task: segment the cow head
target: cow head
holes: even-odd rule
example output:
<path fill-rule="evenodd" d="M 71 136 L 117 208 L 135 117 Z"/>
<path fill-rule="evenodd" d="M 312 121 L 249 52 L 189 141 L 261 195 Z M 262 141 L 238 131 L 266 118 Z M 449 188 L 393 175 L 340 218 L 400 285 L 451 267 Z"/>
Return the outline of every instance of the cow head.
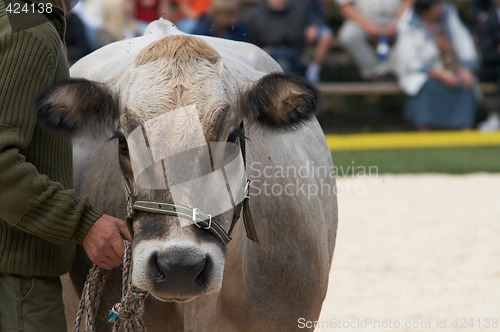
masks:
<path fill-rule="evenodd" d="M 150 201 L 171 202 L 176 200 L 174 186 L 205 174 L 204 166 L 213 167 L 218 153 L 206 148 L 216 141 L 238 145 L 244 138 L 239 127 L 242 122 L 272 130 L 293 128 L 312 117 L 318 97 L 317 90 L 304 80 L 281 73 L 272 73 L 255 82 L 245 81 L 225 66 L 219 54 L 201 39 L 191 36 L 182 35 L 166 37 L 151 44 L 141 51 L 132 67 L 110 82 L 100 83 L 83 79 L 73 79 L 55 84 L 42 92 L 35 102 L 36 118 L 41 125 L 75 134 L 87 134 L 89 140 L 113 136 L 121 170 L 132 186 L 136 199 Z M 199 295 L 217 291 L 221 288 L 226 252 L 226 246 L 214 235 L 176 217 L 139 211 L 133 217 L 133 283 L 138 287 L 148 291 L 158 299 L 166 301 L 188 301 Z M 221 213 L 212 213 L 214 221 L 227 231 L 232 221 L 235 200 L 229 208 L 222 208 L 223 194 L 209 186 L 200 186 L 194 193 L 211 202 L 210 208 L 217 206 Z M 180 200 L 193 193 L 182 192 Z M 125 194 L 120 194 L 123 200 L 127 199 Z M 230 175 L 225 171 L 226 180 Z"/>

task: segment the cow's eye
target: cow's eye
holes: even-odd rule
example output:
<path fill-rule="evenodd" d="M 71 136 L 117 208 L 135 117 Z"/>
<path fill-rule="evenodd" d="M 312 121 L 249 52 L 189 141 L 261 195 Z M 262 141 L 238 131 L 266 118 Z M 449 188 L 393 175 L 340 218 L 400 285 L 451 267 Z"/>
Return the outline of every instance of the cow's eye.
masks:
<path fill-rule="evenodd" d="M 228 136 L 227 142 L 230 143 L 236 144 L 236 143 L 239 137 L 240 140 L 246 139 L 239 127 L 233 126 L 230 128 L 230 132 Z"/>
<path fill-rule="evenodd" d="M 116 132 L 111 139 L 117 139 L 118 141 L 118 147 L 120 156 L 129 157 L 129 153 L 128 144 L 122 133 Z"/>
<path fill-rule="evenodd" d="M 129 152 L 127 140 L 122 136 L 118 138 L 118 142 L 119 150 L 120 155 L 125 157 L 129 157 Z"/>

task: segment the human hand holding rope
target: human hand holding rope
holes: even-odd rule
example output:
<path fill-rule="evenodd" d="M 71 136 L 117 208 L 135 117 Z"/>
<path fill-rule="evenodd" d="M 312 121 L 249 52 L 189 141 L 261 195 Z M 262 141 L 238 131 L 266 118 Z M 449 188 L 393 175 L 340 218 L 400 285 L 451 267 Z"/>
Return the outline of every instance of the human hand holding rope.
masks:
<path fill-rule="evenodd" d="M 125 251 L 123 240 L 124 239 L 132 243 L 132 237 L 128 229 L 126 222 L 120 219 L 105 214 L 99 218 L 89 231 L 83 242 L 83 244 L 88 256 L 94 264 L 95 264 L 106 270 L 110 270 L 122 264 Z"/>

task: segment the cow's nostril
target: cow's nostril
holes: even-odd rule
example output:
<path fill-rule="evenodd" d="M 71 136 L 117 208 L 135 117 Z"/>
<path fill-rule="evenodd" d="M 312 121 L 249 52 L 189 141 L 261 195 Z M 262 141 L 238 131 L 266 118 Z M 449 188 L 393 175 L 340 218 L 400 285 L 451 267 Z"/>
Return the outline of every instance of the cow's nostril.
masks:
<path fill-rule="evenodd" d="M 201 287 L 205 286 L 208 282 L 208 276 L 207 262 L 205 258 L 203 261 L 203 266 L 198 275 L 196 276 L 195 280 L 195 284 Z"/>
<path fill-rule="evenodd" d="M 154 280 L 156 284 L 157 283 L 161 283 L 165 282 L 165 276 L 162 271 L 159 271 L 157 275 L 156 275 Z"/>
<path fill-rule="evenodd" d="M 190 293 L 201 287 L 205 287 L 208 282 L 207 261 L 206 256 L 196 261 L 178 259 L 178 257 L 172 257 L 168 255 L 160 255 L 156 256 L 155 261 L 157 269 L 154 277 L 154 281 L 157 287 L 178 289 L 177 291 Z"/>

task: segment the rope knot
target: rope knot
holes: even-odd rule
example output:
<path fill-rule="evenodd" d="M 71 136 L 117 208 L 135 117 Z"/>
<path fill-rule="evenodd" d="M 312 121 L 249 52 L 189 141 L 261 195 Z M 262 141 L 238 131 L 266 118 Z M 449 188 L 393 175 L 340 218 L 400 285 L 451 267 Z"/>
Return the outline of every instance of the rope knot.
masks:
<path fill-rule="evenodd" d="M 144 301 L 148 293 L 137 289 L 130 284 L 128 284 L 127 290 L 123 295 L 122 300 L 114 305 L 110 312 L 109 322 L 114 322 L 115 327 L 114 330 L 118 330 L 120 323 L 124 325 L 126 330 L 134 330 L 137 328 L 142 331 L 146 331 L 142 320 L 142 316 L 144 313 Z"/>
<path fill-rule="evenodd" d="M 134 320 L 139 318 L 144 314 L 144 309 L 142 305 L 129 305 L 125 299 L 120 302 L 115 304 L 110 311 L 110 317 L 109 322 L 116 322 L 120 320 Z"/>
<path fill-rule="evenodd" d="M 113 322 L 113 332 L 118 332 L 121 326 L 125 331 L 133 331 L 138 330 L 143 332 L 147 331 L 142 319 L 144 312 L 144 305 L 145 299 L 148 293 L 133 286 L 131 280 L 132 267 L 131 246 L 129 242 L 124 240 L 125 250 L 124 260 L 122 274 L 122 296 L 121 301 L 115 304 L 110 311 L 110 315 L 109 322 Z M 108 271 L 102 269 L 95 264 L 87 277 L 75 323 L 75 332 L 79 332 L 83 317 L 85 314 L 85 327 L 86 331 L 95 331 L 94 322 L 98 309 L 103 287 L 108 274 Z"/>

